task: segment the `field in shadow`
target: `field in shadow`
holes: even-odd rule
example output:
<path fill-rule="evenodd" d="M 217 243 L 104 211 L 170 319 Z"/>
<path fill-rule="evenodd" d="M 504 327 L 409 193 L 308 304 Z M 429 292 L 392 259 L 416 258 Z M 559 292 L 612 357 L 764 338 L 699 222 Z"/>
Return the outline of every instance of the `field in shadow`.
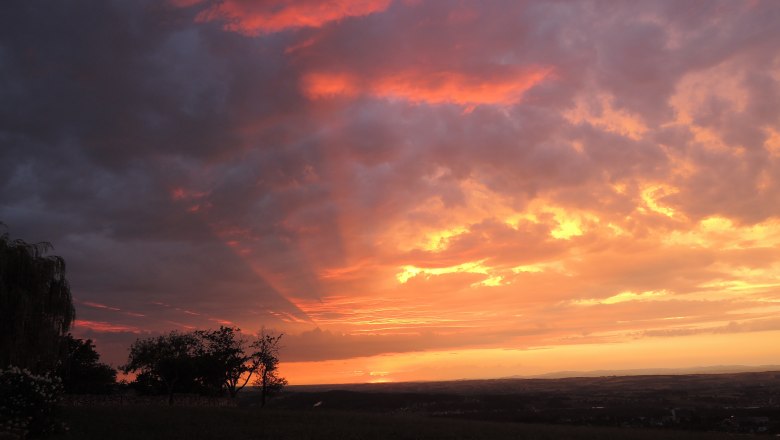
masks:
<path fill-rule="evenodd" d="M 443 382 L 294 387 L 274 402 L 275 408 L 300 409 L 310 408 L 315 404 L 324 409 L 389 413 L 409 413 L 438 417 L 507 422 L 681 429 L 708 431 L 775 434 L 780 433 L 780 372 L 589 377 L 558 379 L 505 379 Z M 244 402 L 253 400 L 252 393 L 247 393 Z"/>
<path fill-rule="evenodd" d="M 317 439 L 459 439 L 488 440 L 517 439 L 540 440 L 587 440 L 610 439 L 644 440 L 665 439 L 676 440 L 735 439 L 735 434 L 686 432 L 577 426 L 562 426 L 515 424 L 433 418 L 416 415 L 321 411 L 272 410 L 255 408 L 227 408 L 130 406 L 126 407 L 67 407 L 64 416 L 70 428 L 68 433 L 53 437 L 58 440 L 72 439 L 87 440 L 99 439 L 124 440 L 148 439 L 185 440 L 229 439 L 233 440 L 286 439 L 292 440 Z"/>
<path fill-rule="evenodd" d="M 283 394 L 273 399 L 266 408 L 260 408 L 258 392 L 245 389 L 237 401 L 223 401 L 234 406 L 206 406 L 214 403 L 178 396 L 174 407 L 151 401 L 113 396 L 109 398 L 74 400 L 64 408 L 64 419 L 70 427 L 70 433 L 60 435 L 57 439 L 485 439 L 725 439 L 772 436 L 780 430 L 780 372 L 651 376 L 621 376 L 556 379 L 510 379 L 442 382 L 289 387 Z"/>

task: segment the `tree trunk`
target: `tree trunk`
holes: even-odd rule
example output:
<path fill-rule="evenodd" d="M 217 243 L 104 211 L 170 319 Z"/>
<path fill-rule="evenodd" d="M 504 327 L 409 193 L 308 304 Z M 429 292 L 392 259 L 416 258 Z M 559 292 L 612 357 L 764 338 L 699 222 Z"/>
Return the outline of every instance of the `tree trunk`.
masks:
<path fill-rule="evenodd" d="M 177 379 L 173 379 L 168 386 L 168 405 L 171 406 L 173 405 L 173 398 L 175 386 L 175 384 L 177 381 Z"/>
<path fill-rule="evenodd" d="M 264 407 L 266 403 L 267 385 L 267 374 L 264 370 L 262 377 L 261 401 L 261 407 Z"/>

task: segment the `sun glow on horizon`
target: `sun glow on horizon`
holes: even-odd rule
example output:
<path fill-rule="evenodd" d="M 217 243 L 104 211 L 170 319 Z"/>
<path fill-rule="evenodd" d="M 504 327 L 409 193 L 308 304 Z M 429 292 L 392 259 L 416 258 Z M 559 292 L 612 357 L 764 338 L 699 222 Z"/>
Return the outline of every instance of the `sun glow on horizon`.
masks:
<path fill-rule="evenodd" d="M 779 330 L 748 334 L 693 334 L 675 337 L 648 337 L 621 344 L 607 343 L 529 347 L 525 348 L 475 349 L 404 353 L 312 363 L 302 362 L 289 362 L 282 365 L 283 371 L 295 385 L 320 384 L 376 383 L 445 380 L 482 379 L 529 376 L 568 371 L 622 370 L 668 368 L 671 364 L 683 369 L 709 366 L 709 352 L 726 347 L 734 347 L 733 352 L 723 355 L 720 365 L 738 365 L 751 366 L 772 365 L 777 360 L 771 342 L 780 336 Z M 373 368 L 382 370 L 378 376 Z M 313 369 L 320 369 L 316 374 L 312 374 Z M 649 358 L 646 353 L 655 353 Z"/>

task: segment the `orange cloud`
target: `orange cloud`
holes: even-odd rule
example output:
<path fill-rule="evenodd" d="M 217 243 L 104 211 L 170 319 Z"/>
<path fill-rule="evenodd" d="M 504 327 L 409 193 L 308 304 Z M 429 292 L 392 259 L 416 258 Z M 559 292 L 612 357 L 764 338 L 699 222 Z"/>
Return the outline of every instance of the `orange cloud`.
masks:
<path fill-rule="evenodd" d="M 497 75 L 493 74 L 484 76 L 454 71 L 439 71 L 431 72 L 410 70 L 380 76 L 374 79 L 362 79 L 355 75 L 341 72 L 337 73 L 317 72 L 308 74 L 303 77 L 301 85 L 304 95 L 310 99 L 349 98 L 362 93 L 379 98 L 404 100 L 416 103 L 441 104 L 455 104 L 469 106 L 484 104 L 493 105 L 509 105 L 521 100 L 524 93 L 547 78 L 552 71 L 552 67 L 536 67 L 506 70 Z"/>
<path fill-rule="evenodd" d="M 545 79 L 550 72 L 550 68 L 535 67 L 530 69 L 511 71 L 494 78 L 451 71 L 433 72 L 433 73 L 409 71 L 383 77 L 373 84 L 371 93 L 379 97 L 400 99 L 416 102 L 423 102 L 433 104 L 451 103 L 463 105 L 486 104 L 511 104 L 519 101 L 525 92 Z"/>
<path fill-rule="evenodd" d="M 84 328 L 97 332 L 104 333 L 117 333 L 121 332 L 140 333 L 140 329 L 132 326 L 127 326 L 100 321 L 80 320 L 76 320 L 74 326 Z"/>
<path fill-rule="evenodd" d="M 84 301 L 80 303 L 86 306 L 94 308 L 103 309 L 114 311 L 120 311 L 120 309 L 115 307 L 109 306 L 103 304 L 92 302 L 86 301 Z"/>
<path fill-rule="evenodd" d="M 304 94 L 310 99 L 322 99 L 338 97 L 351 97 L 357 94 L 359 90 L 357 83 L 357 79 L 353 76 L 342 73 L 329 74 L 331 73 L 311 73 L 303 77 L 301 85 Z"/>
<path fill-rule="evenodd" d="M 320 27 L 328 23 L 351 17 L 359 17 L 386 10 L 391 0 L 310 0 L 304 1 L 282 0 L 273 0 L 260 2 L 244 0 L 225 0 L 201 12 L 197 17 L 197 21 L 204 22 L 217 20 L 225 22 L 226 29 L 248 35 L 257 35 L 276 32 L 291 28 Z M 176 0 L 186 5 L 192 1 Z"/>

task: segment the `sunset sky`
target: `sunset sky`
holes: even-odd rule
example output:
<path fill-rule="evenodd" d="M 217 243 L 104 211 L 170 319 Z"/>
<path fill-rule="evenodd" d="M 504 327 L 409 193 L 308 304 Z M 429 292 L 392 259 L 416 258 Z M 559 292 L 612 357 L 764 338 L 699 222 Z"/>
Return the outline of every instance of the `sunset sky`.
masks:
<path fill-rule="evenodd" d="M 0 218 L 13 238 L 51 242 L 66 261 L 77 313 L 74 335 L 94 340 L 105 361 L 121 365 L 133 340 L 163 332 L 232 325 L 250 334 L 262 328 L 284 333 L 281 372 L 292 384 L 490 378 L 573 370 L 780 364 L 780 1 L 626 1 L 290 0 L 60 1 L 14 0 L 0 3 Z"/>

